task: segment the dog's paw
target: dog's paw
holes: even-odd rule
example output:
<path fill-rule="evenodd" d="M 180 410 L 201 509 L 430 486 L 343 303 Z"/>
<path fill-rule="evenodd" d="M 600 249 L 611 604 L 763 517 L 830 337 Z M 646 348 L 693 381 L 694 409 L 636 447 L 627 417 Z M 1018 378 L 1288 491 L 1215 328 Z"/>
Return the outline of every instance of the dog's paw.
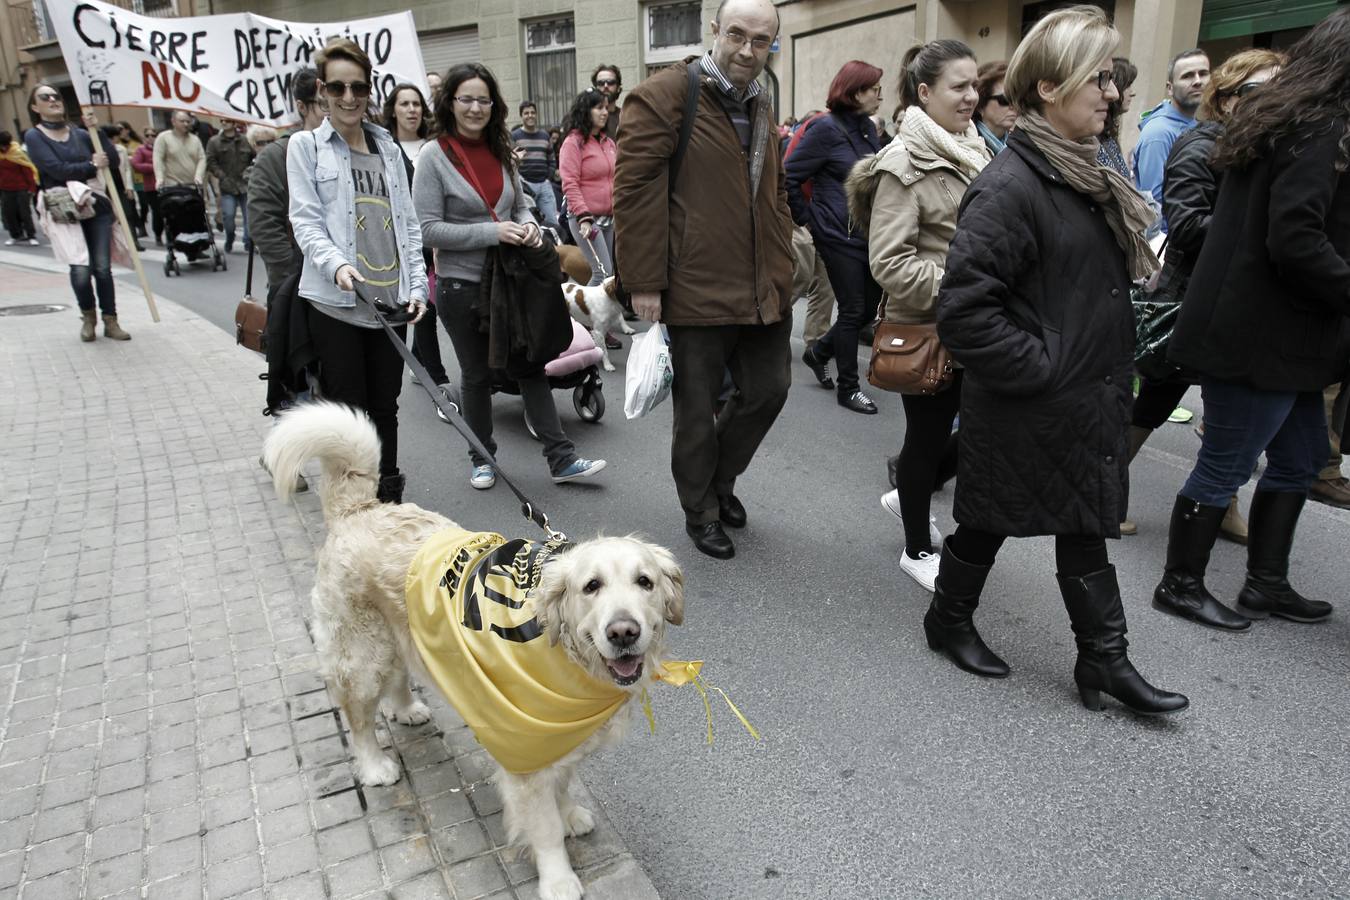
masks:
<path fill-rule="evenodd" d="M 587 808 L 580 806 L 573 806 L 566 814 L 564 823 L 566 835 L 570 837 L 580 837 L 590 833 L 594 830 L 595 822 L 593 813 Z"/>
<path fill-rule="evenodd" d="M 392 785 L 400 780 L 401 774 L 398 764 L 389 756 L 381 755 L 376 761 L 363 765 L 358 765 L 358 780 L 364 785 L 371 786 Z"/>
<path fill-rule="evenodd" d="M 402 709 L 395 711 L 392 717 L 399 723 L 405 725 L 423 725 L 431 719 L 431 713 L 429 707 L 421 701 L 416 701 Z"/>
<path fill-rule="evenodd" d="M 630 335 L 637 333 L 635 329 L 630 326 L 624 321 L 621 320 L 620 326 L 621 334 Z"/>
<path fill-rule="evenodd" d="M 616 371 L 616 366 L 612 363 L 607 360 L 603 362 L 603 369 L 607 372 L 611 372 Z"/>
<path fill-rule="evenodd" d="M 541 900 L 579 900 L 583 895 L 584 891 L 580 880 L 574 872 L 569 870 L 563 875 L 554 876 L 546 880 L 541 876 L 538 893 Z"/>

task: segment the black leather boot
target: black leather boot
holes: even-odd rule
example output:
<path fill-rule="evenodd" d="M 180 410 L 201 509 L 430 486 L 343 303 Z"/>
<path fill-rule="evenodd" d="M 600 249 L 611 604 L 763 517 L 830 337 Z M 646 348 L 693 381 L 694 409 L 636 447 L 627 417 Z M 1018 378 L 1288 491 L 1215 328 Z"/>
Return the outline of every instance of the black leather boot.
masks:
<path fill-rule="evenodd" d="M 1273 615 L 1293 621 L 1309 623 L 1322 621 L 1331 615 L 1333 608 L 1328 602 L 1305 599 L 1290 586 L 1287 578 L 1291 548 L 1298 519 L 1307 497 L 1306 493 L 1275 492 L 1256 490 L 1249 515 L 1248 569 L 1246 582 L 1239 594 L 1237 605 L 1241 612 L 1254 619 L 1263 619 Z"/>
<path fill-rule="evenodd" d="M 380 478 L 376 499 L 381 502 L 396 504 L 403 503 L 402 498 L 406 480 L 405 476 L 400 473 L 387 475 Z"/>
<path fill-rule="evenodd" d="M 1163 579 L 1154 591 L 1153 607 L 1210 627 L 1238 631 L 1250 628 L 1250 620 L 1221 603 L 1207 591 L 1204 580 L 1213 545 L 1228 507 L 1206 506 L 1179 494 L 1175 501 L 1171 519 L 1167 555 Z"/>
<path fill-rule="evenodd" d="M 1003 678 L 1010 674 L 1010 667 L 984 643 L 973 623 L 973 616 L 991 567 L 972 565 L 961 560 L 953 553 L 948 540 L 943 543 L 940 565 L 933 598 L 923 623 L 928 645 L 931 650 L 945 652 L 958 667 L 984 677 Z"/>
<path fill-rule="evenodd" d="M 1074 676 L 1083 703 L 1088 709 L 1099 710 L 1106 708 L 1100 694 L 1108 694 L 1136 713 L 1147 715 L 1167 714 L 1186 708 L 1190 703 L 1184 695 L 1161 690 L 1150 685 L 1135 669 L 1127 656 L 1126 623 L 1114 566 L 1080 577 L 1057 577 L 1079 651 Z"/>

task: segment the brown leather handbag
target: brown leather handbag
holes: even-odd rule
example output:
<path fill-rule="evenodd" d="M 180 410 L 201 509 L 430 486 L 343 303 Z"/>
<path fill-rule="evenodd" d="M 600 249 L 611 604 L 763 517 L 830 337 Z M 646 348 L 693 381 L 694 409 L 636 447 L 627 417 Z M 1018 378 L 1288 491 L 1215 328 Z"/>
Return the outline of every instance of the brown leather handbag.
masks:
<path fill-rule="evenodd" d="M 266 305 L 255 300 L 251 293 L 254 257 L 253 249 L 250 249 L 246 282 L 245 296 L 237 305 L 235 313 L 236 337 L 237 343 L 255 352 L 266 353 L 266 332 L 268 311 Z"/>
<path fill-rule="evenodd" d="M 948 386 L 953 376 L 953 365 L 950 356 L 939 340 L 935 324 L 905 324 L 881 321 L 876 324 L 872 353 L 867 374 L 869 383 L 877 388 L 902 394 L 923 395 L 934 395 Z"/>

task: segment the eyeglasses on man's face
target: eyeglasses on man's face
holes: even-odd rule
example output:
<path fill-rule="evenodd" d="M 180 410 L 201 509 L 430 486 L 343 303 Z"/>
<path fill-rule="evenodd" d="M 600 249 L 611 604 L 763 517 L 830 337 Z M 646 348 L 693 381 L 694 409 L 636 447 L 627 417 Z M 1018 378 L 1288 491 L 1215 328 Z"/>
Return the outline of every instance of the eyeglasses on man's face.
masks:
<path fill-rule="evenodd" d="M 454 99 L 457 104 L 467 109 L 476 106 L 486 109 L 490 109 L 493 105 L 492 99 L 485 97 L 457 96 Z"/>
<path fill-rule="evenodd" d="M 370 96 L 372 88 L 368 82 L 360 81 L 347 82 L 339 81 L 324 81 L 323 86 L 325 91 L 332 99 L 342 99 L 349 90 L 355 99 L 365 99 Z"/>
<path fill-rule="evenodd" d="M 752 39 L 735 29 L 722 32 L 722 36 L 734 47 L 738 49 L 749 43 L 753 50 L 758 53 L 768 52 L 773 43 L 772 39 L 765 38 L 756 38 Z"/>

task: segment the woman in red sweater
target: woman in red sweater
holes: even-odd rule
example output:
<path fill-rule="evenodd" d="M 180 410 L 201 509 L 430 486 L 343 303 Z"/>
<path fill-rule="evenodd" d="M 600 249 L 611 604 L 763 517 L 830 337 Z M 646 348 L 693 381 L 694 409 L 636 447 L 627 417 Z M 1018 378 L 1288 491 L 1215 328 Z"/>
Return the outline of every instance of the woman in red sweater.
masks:
<path fill-rule="evenodd" d="M 592 270 L 590 285 L 598 285 L 613 273 L 613 245 L 612 188 L 615 170 L 616 146 L 605 130 L 608 114 L 605 95 L 593 88 L 578 94 L 569 115 L 568 132 L 562 143 L 559 158 L 559 169 L 568 210 L 569 226 Z"/>

